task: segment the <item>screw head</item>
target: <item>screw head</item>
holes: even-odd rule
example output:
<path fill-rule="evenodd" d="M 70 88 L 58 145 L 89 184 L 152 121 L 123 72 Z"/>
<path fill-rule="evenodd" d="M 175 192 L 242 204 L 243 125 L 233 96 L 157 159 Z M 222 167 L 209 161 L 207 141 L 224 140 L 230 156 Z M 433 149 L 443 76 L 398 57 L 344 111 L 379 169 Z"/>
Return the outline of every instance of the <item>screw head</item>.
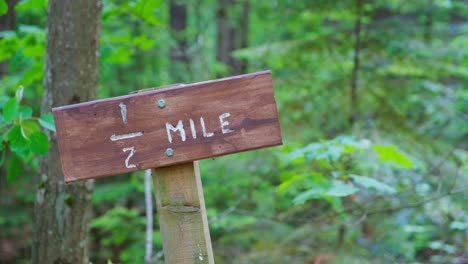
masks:
<path fill-rule="evenodd" d="M 165 152 L 167 156 L 171 157 L 172 156 L 174 155 L 174 150 L 171 148 L 167 148 Z"/>
<path fill-rule="evenodd" d="M 159 108 L 164 108 L 166 105 L 166 101 L 164 99 L 160 99 L 159 98 L 158 103 Z"/>

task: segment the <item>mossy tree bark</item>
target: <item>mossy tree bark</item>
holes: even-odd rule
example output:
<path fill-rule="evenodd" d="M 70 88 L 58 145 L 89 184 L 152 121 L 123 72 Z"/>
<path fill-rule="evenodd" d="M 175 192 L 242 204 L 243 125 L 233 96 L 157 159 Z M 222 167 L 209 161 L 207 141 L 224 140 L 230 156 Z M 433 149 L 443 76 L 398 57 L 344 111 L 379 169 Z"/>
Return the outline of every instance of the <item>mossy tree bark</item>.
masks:
<path fill-rule="evenodd" d="M 43 85 L 44 89 L 42 113 L 50 112 L 52 107 L 76 103 L 95 99 L 98 78 L 99 48 L 101 9 L 101 0 L 49 0 L 47 32 L 47 42 Z M 51 146 L 49 154 L 41 161 L 41 175 L 38 187 L 35 209 L 35 225 L 33 238 L 32 263 L 88 263 L 88 245 L 89 222 L 91 215 L 91 204 L 93 185 L 92 181 L 64 185 L 55 133 L 49 133 L 49 137 Z"/>

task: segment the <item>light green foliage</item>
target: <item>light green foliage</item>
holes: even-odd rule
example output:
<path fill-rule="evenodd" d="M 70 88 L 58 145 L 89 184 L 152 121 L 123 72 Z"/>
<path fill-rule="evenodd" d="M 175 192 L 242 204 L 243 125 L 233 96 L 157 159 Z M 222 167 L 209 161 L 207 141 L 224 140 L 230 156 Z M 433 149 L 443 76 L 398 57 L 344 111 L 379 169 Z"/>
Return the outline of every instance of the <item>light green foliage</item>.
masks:
<path fill-rule="evenodd" d="M 17 99 L 15 98 L 10 98 L 4 106 L 3 109 L 3 118 L 5 122 L 12 122 L 15 117 L 16 116 L 17 116 L 19 109 L 19 104 Z"/>
<path fill-rule="evenodd" d="M 405 168 L 410 168 L 414 167 L 414 166 L 411 160 L 403 154 L 397 150 L 395 146 L 389 146 L 377 145 L 372 148 L 379 154 L 379 159 L 382 161 L 389 161 L 393 162 L 398 165 Z"/>
<path fill-rule="evenodd" d="M 350 176 L 355 183 L 362 186 L 366 188 L 372 188 L 379 192 L 392 194 L 396 192 L 395 188 L 376 180 L 369 177 L 356 175 L 350 175 Z"/>
<path fill-rule="evenodd" d="M 38 120 L 41 126 L 50 130 L 54 132 L 55 132 L 55 123 L 53 118 L 52 113 L 49 113 L 42 115 Z"/>
<path fill-rule="evenodd" d="M 380 160 L 385 161 L 392 160 L 401 163 L 401 160 L 407 160 L 406 156 L 393 147 L 386 147 L 392 150 L 391 155 L 387 154 L 386 159 L 382 158 L 381 149 L 380 145 L 370 147 L 371 144 L 369 140 L 365 140 L 357 141 L 348 136 L 340 136 L 334 139 L 320 142 L 312 143 L 303 148 L 296 148 L 291 152 L 286 154 L 280 159 L 285 162 L 284 166 L 288 168 L 279 176 L 282 182 L 278 187 L 279 193 L 291 194 L 295 196 L 293 200 L 293 204 L 303 204 L 307 201 L 313 199 L 322 199 L 325 201 L 330 202 L 333 207 L 339 211 L 343 210 L 339 197 L 345 197 L 354 194 L 359 191 L 358 187 L 372 189 L 380 193 L 395 193 L 396 189 L 374 178 L 352 174 L 350 173 L 358 168 L 352 166 L 353 163 L 360 163 L 370 159 L 369 155 L 363 156 L 363 152 L 371 149 L 378 153 Z M 361 172 L 366 172 L 363 168 Z"/>
<path fill-rule="evenodd" d="M 349 185 L 338 180 L 332 180 L 323 184 L 315 186 L 312 185 L 310 189 L 306 191 L 301 193 L 295 197 L 293 201 L 296 205 L 299 204 L 303 204 L 307 201 L 311 199 L 318 198 L 324 198 L 326 201 L 332 197 L 342 197 L 347 196 L 353 194 L 359 190 L 354 187 Z"/>
<path fill-rule="evenodd" d="M 139 218 L 137 210 L 130 210 L 126 208 L 122 207 L 115 207 L 109 211 L 104 215 L 94 219 L 91 224 L 91 227 L 100 229 L 108 232 L 112 232 L 112 236 L 108 238 L 103 240 L 103 244 L 108 246 L 111 245 L 115 245 L 117 246 L 128 240 L 136 240 L 134 229 L 144 229 L 144 224 L 143 219 Z"/>
<path fill-rule="evenodd" d="M 0 0 L 0 16 L 1 16 L 7 13 L 8 9 L 8 6 L 5 0 Z"/>
<path fill-rule="evenodd" d="M 1 142 L 1 164 L 7 158 L 7 182 L 11 183 L 23 170 L 23 163 L 30 165 L 35 170 L 37 170 L 36 162 L 33 155 L 46 155 L 49 149 L 49 141 L 45 133 L 41 131 L 40 124 L 46 129 L 54 130 L 54 125 L 50 121 L 50 117 L 50 113 L 39 118 L 33 116 L 33 109 L 29 106 L 21 105 L 23 98 L 24 89 L 21 85 L 17 90 L 14 97 L 9 98 L 3 106 L 0 121 L 0 129 L 2 133 Z M 49 121 L 49 122 L 40 122 L 41 119 Z M 7 157 L 7 151 L 10 151 L 9 155 Z"/>
<path fill-rule="evenodd" d="M 92 220 L 91 225 L 92 228 L 107 235 L 100 241 L 107 249 L 99 252 L 99 256 L 109 259 L 111 257 L 119 262 L 128 263 L 133 263 L 141 261 L 144 257 L 144 251 L 142 250 L 145 246 L 144 232 L 145 228 L 145 218 L 140 216 L 140 212 L 138 210 L 125 208 L 125 207 L 116 206 L 104 214 Z M 131 245 L 120 252 L 118 256 L 114 256 L 109 249 L 112 247 L 120 247 L 128 244 Z M 158 233 L 155 233 L 154 245 L 156 249 L 161 247 L 161 242 L 160 237 L 158 240 Z"/>

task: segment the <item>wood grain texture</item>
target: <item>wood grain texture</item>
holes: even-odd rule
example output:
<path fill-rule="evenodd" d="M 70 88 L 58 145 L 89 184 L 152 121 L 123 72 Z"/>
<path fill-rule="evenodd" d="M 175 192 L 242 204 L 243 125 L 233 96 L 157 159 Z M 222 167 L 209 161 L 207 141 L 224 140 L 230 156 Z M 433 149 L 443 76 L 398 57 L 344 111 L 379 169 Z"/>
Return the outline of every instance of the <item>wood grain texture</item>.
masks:
<path fill-rule="evenodd" d="M 48 0 L 46 53 L 44 59 L 44 78 L 43 83 L 44 89 L 41 114 L 49 113 L 53 107 L 68 104 L 78 103 L 95 99 L 98 82 L 101 18 L 102 4 L 101 0 Z M 54 263 L 89 264 L 89 249 L 88 244 L 89 238 L 90 220 L 92 216 L 92 207 L 93 181 L 87 181 L 71 184 L 64 184 L 64 178 L 59 161 L 59 150 L 56 134 L 49 131 L 45 131 L 48 135 L 50 146 L 49 153 L 40 160 L 40 172 L 36 181 L 37 191 L 34 217 L 35 221 L 31 249 L 31 264 Z"/>
<path fill-rule="evenodd" d="M 201 263 L 214 263 L 213 255 L 209 230 L 198 163 L 197 161 L 153 169 L 153 181 L 155 189 L 156 202 L 163 245 L 165 263 L 178 263 L 182 264 Z"/>
<path fill-rule="evenodd" d="M 75 181 L 186 162 L 216 156 L 282 144 L 282 140 L 270 71 L 256 73 L 175 87 L 146 91 L 119 97 L 54 108 L 53 113 L 56 125 L 62 164 L 66 182 Z M 169 142 L 166 122 L 175 127 L 181 120 L 186 136 L 186 141 L 182 140 L 180 131 L 170 131 L 173 142 Z M 170 157 L 166 155 L 166 148 L 172 148 L 175 154 Z M 167 105 L 163 108 L 158 107 L 159 99 L 164 99 Z M 210 137 L 203 136 L 201 117 L 205 126 L 206 135 L 214 134 Z M 125 104 L 126 118 L 123 118 L 121 104 Z M 196 139 L 193 135 L 190 119 L 192 118 Z M 122 135 L 131 135 L 131 138 L 119 139 Z M 220 114 L 230 113 L 221 120 Z M 230 133 L 222 133 L 229 130 L 234 131 Z M 114 141 L 110 138 L 115 134 Z"/>

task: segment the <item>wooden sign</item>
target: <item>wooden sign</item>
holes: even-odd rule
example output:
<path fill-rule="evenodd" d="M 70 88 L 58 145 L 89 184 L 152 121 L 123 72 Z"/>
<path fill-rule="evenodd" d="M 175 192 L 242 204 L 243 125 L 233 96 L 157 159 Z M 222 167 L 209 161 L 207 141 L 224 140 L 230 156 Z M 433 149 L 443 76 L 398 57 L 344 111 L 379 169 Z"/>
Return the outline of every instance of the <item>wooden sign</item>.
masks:
<path fill-rule="evenodd" d="M 55 121 L 63 171 L 65 176 L 65 181 L 69 182 L 186 162 L 211 157 L 282 144 L 282 140 L 270 71 L 256 73 L 174 87 L 150 90 L 123 96 L 54 108 L 53 113 Z"/>

